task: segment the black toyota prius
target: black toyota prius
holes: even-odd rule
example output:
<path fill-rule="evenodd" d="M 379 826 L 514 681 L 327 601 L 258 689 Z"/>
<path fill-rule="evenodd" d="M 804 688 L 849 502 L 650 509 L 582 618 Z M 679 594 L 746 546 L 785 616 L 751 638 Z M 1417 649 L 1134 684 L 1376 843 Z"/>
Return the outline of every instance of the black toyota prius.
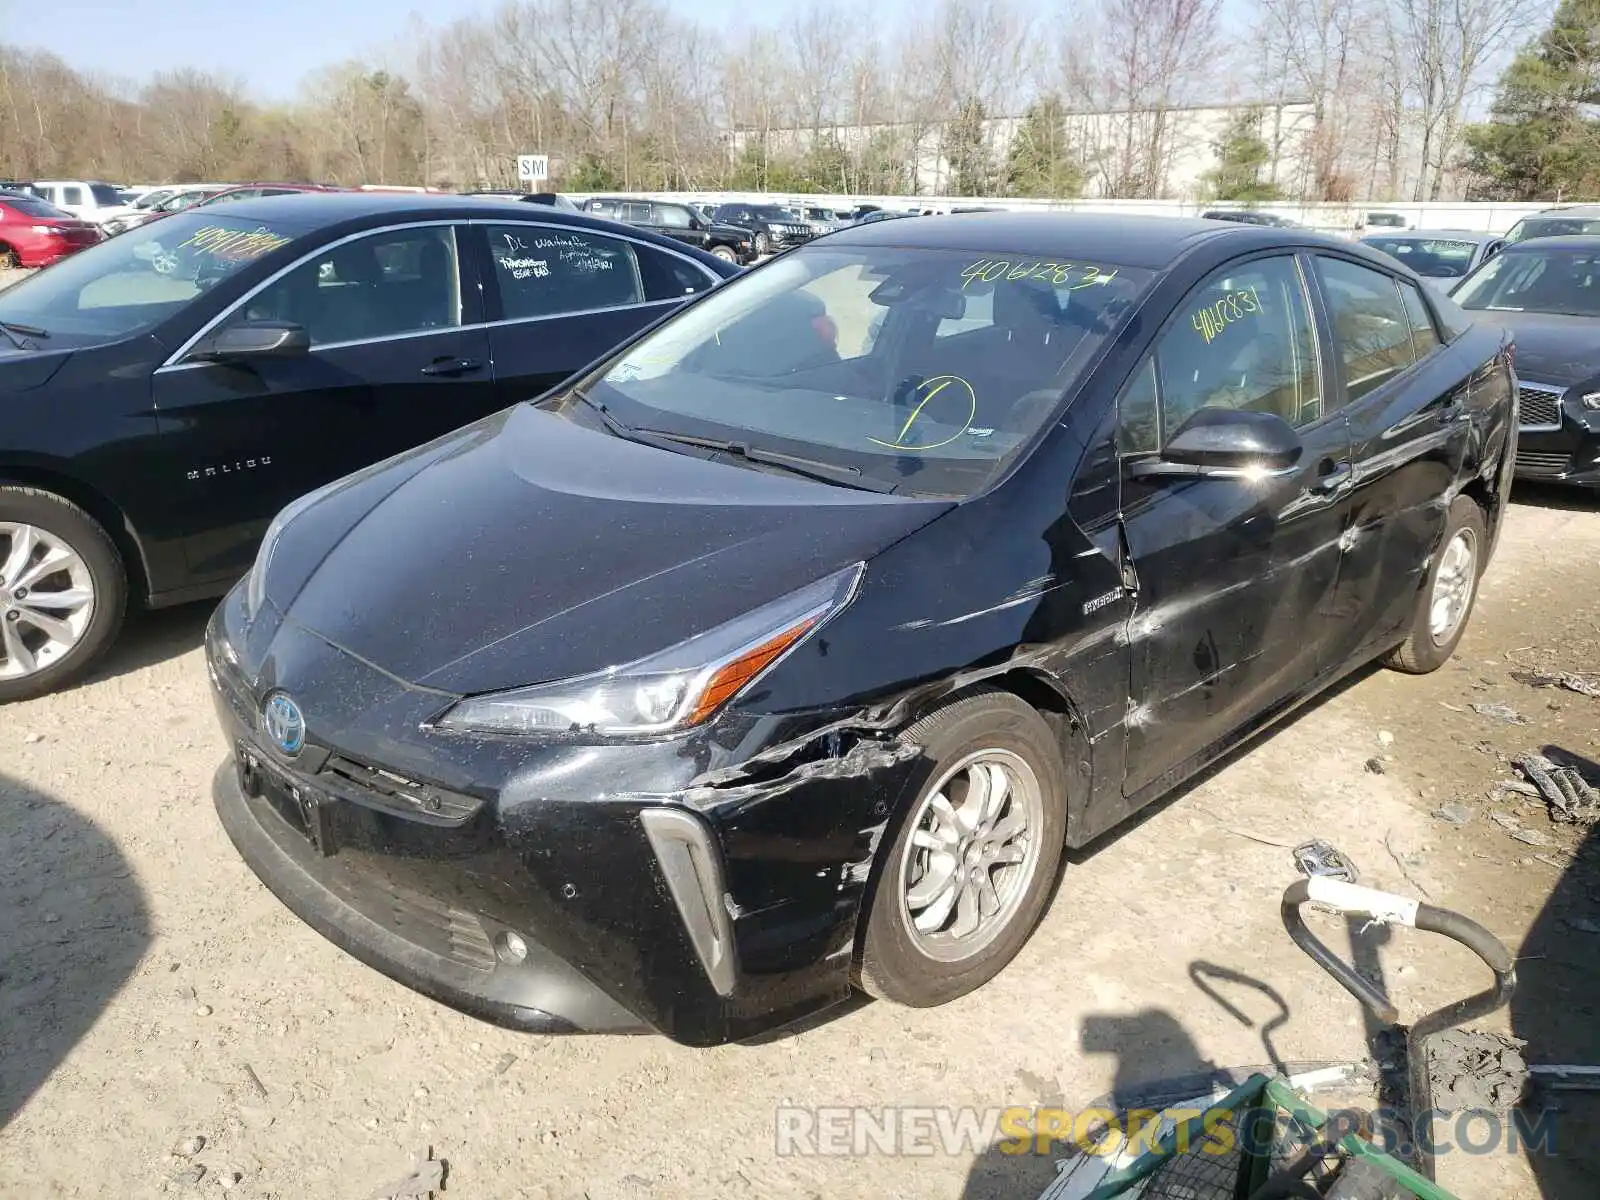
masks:
<path fill-rule="evenodd" d="M 126 607 L 155 607 L 221 595 L 247 570 L 271 516 L 300 494 L 552 387 L 738 267 L 645 231 L 541 206 L 439 196 L 328 193 L 248 200 L 176 214 L 102 242 L 0 292 L 0 703 L 50 691 L 86 671 L 116 636 Z"/>
<path fill-rule="evenodd" d="M 1410 673 L 1439 668 L 1460 639 L 1501 523 L 1515 449 L 1509 343 L 1377 253 L 1308 232 L 1193 221 L 1002 213 L 856 226 L 786 254 L 707 294 L 560 389 L 310 493 L 277 516 L 251 572 L 214 614 L 205 643 L 217 710 L 233 752 L 213 782 L 221 822 L 256 873 L 307 922 L 366 962 L 434 998 L 511 1027 L 560 1031 L 656 1030 L 692 1045 L 747 1038 L 844 1000 L 854 988 L 909 1006 L 937 1005 L 979 987 L 1016 955 L 1045 909 L 1064 847 L 1083 845 L 1357 666 L 1378 657 Z"/>

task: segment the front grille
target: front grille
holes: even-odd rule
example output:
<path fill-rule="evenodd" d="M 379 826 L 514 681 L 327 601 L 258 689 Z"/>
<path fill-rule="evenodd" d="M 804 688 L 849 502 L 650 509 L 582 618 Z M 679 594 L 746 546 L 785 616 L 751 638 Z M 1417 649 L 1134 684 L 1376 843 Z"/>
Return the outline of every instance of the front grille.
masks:
<path fill-rule="evenodd" d="M 1561 475 L 1567 471 L 1571 456 L 1561 453 L 1526 451 L 1519 451 L 1516 457 L 1516 471 L 1520 473 L 1543 475 Z"/>
<path fill-rule="evenodd" d="M 317 782 L 338 797 L 360 804 L 434 824 L 455 826 L 465 823 L 481 809 L 482 801 L 475 797 L 435 787 L 337 755 L 331 755 L 318 774 Z"/>
<path fill-rule="evenodd" d="M 1554 429 L 1560 427 L 1562 416 L 1561 400 L 1566 389 L 1550 385 L 1519 381 L 1520 424 L 1523 429 Z"/>

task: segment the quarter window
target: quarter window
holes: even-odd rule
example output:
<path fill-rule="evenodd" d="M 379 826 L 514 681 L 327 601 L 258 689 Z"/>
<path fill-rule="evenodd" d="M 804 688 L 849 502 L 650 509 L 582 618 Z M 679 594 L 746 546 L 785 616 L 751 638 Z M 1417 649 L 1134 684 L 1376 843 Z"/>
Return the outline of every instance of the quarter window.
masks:
<path fill-rule="evenodd" d="M 1131 377 L 1120 399 L 1119 446 L 1124 454 L 1155 453 L 1199 409 L 1216 407 L 1276 413 L 1298 428 L 1319 420 L 1325 412 L 1313 327 L 1303 281 L 1292 256 L 1283 255 L 1226 267 L 1213 274 L 1186 298 L 1173 323 L 1160 335 L 1153 355 Z"/>
<path fill-rule="evenodd" d="M 647 302 L 679 299 L 708 289 L 716 281 L 703 270 L 682 258 L 672 254 L 642 246 L 634 246 L 633 251 L 639 266 Z"/>
<path fill-rule="evenodd" d="M 588 231 L 555 226 L 511 225 L 486 227 L 505 319 L 524 319 L 640 304 L 644 301 L 644 288 L 639 266 L 630 242 Z"/>
<path fill-rule="evenodd" d="M 382 232 L 329 248 L 303 263 L 249 300 L 229 323 L 255 319 L 289 320 L 306 328 L 312 346 L 366 340 L 458 326 L 461 322 L 461 301 L 455 237 L 452 228 L 435 226 Z"/>
<path fill-rule="evenodd" d="M 1318 256 L 1317 265 L 1333 327 L 1335 347 L 1343 367 L 1348 400 L 1354 401 L 1377 389 L 1413 364 L 1412 321 L 1402 300 L 1397 279 L 1386 274 L 1342 260 Z"/>
<path fill-rule="evenodd" d="M 1404 304 L 1411 324 L 1415 357 L 1420 361 L 1440 345 L 1440 340 L 1429 309 L 1417 286 L 1407 281 L 1399 281 Z"/>

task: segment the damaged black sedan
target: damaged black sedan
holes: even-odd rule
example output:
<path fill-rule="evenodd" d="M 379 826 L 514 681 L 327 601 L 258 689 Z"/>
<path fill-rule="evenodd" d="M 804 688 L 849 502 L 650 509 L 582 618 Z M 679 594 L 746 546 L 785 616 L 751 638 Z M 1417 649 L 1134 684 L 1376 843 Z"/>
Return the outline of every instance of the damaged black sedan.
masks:
<path fill-rule="evenodd" d="M 234 751 L 213 787 L 222 822 L 251 867 L 303 919 L 371 965 L 437 999 L 510 1027 L 568 1031 L 656 1030 L 693 1045 L 748 1038 L 865 992 L 914 1007 L 943 1003 L 982 985 L 1015 956 L 1046 909 L 1065 847 L 1083 845 L 1359 665 L 1378 657 L 1413 673 L 1438 668 L 1460 639 L 1500 526 L 1515 450 L 1509 346 L 1389 259 L 1306 231 L 1121 217 L 985 214 L 944 222 L 887 222 L 839 231 L 711 292 L 564 387 L 314 492 L 277 517 L 250 573 L 213 616 L 205 647 L 218 711 Z"/>

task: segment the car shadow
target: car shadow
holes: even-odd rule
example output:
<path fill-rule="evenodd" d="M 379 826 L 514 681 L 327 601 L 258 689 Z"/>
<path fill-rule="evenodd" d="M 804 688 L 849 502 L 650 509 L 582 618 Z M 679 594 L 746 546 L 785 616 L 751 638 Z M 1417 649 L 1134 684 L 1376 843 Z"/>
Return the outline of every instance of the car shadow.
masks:
<path fill-rule="evenodd" d="M 1531 1065 L 1600 1065 L 1600 824 L 1589 831 L 1523 940 L 1517 963 L 1518 980 L 1511 1004 L 1512 1033 L 1526 1041 L 1525 1057 Z M 1553 1114 L 1554 1153 L 1529 1153 L 1529 1162 L 1544 1197 L 1553 1200 L 1600 1195 L 1600 1147 L 1593 1134 L 1600 1126 L 1600 1093 L 1539 1089 L 1537 1079 L 1527 1115 L 1535 1127 L 1544 1114 Z M 1572 766 L 1592 784 L 1600 787 L 1600 763 L 1557 746 L 1546 746 L 1542 752 L 1556 764 Z"/>
<path fill-rule="evenodd" d="M 194 650 L 202 644 L 206 624 L 218 604 L 214 599 L 168 608 L 130 613 L 124 628 L 99 665 L 89 672 L 77 686 L 82 686 L 102 682 L 135 672 Z"/>
<path fill-rule="evenodd" d="M 1578 487 L 1526 481 L 1517 481 L 1512 488 L 1510 499 L 1513 504 L 1564 511 L 1593 512 L 1600 511 L 1600 492 Z"/>
<path fill-rule="evenodd" d="M 6 867 L 0 874 L 0 1128 L 4 1128 L 61 1064 L 132 975 L 153 939 L 146 897 L 132 869 L 110 837 L 69 805 L 0 772 L 0 842 Z"/>

